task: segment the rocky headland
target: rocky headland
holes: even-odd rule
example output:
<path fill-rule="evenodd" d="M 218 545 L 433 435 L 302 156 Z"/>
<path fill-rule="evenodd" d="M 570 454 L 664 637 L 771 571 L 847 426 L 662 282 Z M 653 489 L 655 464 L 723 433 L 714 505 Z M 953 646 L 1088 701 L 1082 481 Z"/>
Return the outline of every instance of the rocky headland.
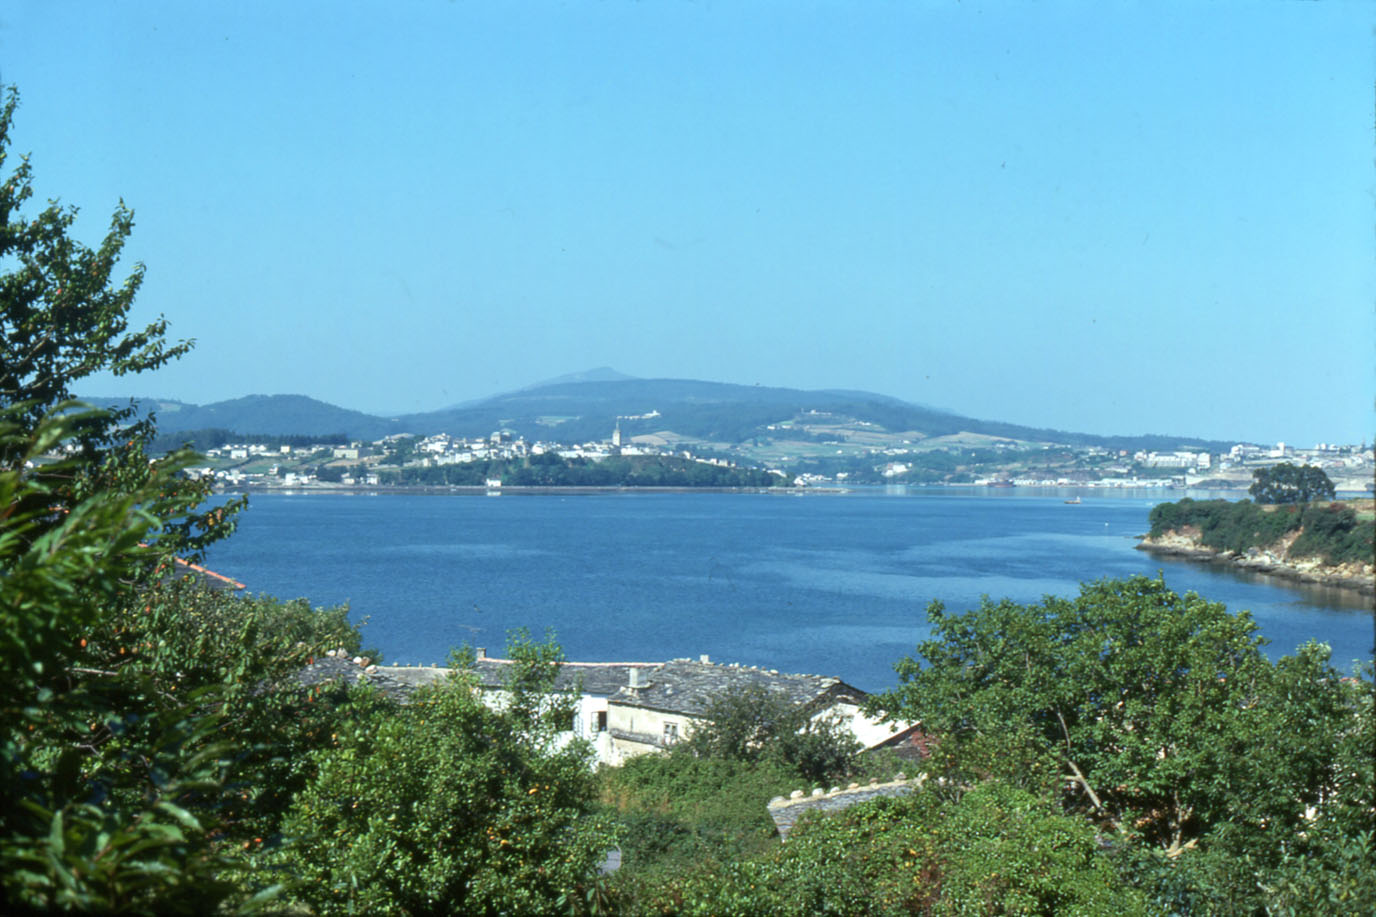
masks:
<path fill-rule="evenodd" d="M 1208 546 L 1202 542 L 1200 528 L 1188 525 L 1158 534 L 1143 536 L 1137 548 L 1158 555 L 1227 565 L 1240 569 L 1308 583 L 1349 590 L 1376 597 L 1376 563 L 1351 561 L 1337 564 L 1326 563 L 1322 558 L 1311 556 L 1292 557 L 1288 552 L 1300 533 L 1292 531 L 1266 547 L 1250 547 L 1243 551 L 1227 551 Z"/>

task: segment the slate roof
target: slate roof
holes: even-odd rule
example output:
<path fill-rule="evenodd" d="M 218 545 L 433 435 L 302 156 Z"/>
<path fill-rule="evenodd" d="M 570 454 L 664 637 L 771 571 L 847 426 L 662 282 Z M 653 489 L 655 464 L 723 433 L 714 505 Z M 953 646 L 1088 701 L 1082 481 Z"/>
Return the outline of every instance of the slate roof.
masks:
<path fill-rule="evenodd" d="M 834 677 L 780 673 L 776 671 L 732 664 L 728 665 L 679 659 L 671 661 L 652 671 L 642 671 L 638 690 L 624 685 L 611 699 L 613 703 L 695 716 L 703 716 L 716 698 L 723 694 L 752 686 L 759 686 L 782 693 L 793 705 L 808 705 L 830 698 L 861 701 L 867 693 Z"/>
<path fill-rule="evenodd" d="M 647 674 L 663 667 L 665 663 L 592 663 L 562 662 L 555 680 L 555 690 L 567 690 L 577 687 L 581 678 L 582 694 L 610 696 L 628 684 L 632 667 L 638 669 L 643 682 Z M 508 682 L 511 660 L 491 658 L 475 660 L 474 667 L 483 688 L 503 688 Z"/>
<path fill-rule="evenodd" d="M 734 664 L 726 665 L 680 659 L 664 663 L 606 663 L 562 662 L 554 686 L 559 691 L 581 686 L 582 694 L 608 696 L 613 703 L 697 716 L 704 714 L 720 694 L 756 684 L 781 693 L 793 704 L 808 705 L 831 699 L 860 702 L 866 693 L 834 677 L 785 673 Z M 328 656 L 317 659 L 298 674 L 298 680 L 303 686 L 339 680 L 350 684 L 366 680 L 387 694 L 403 700 L 421 686 L 444 679 L 451 670 L 437 667 L 387 666 L 361 666 L 346 658 Z M 481 687 L 498 690 L 507 686 L 512 660 L 483 658 L 473 662 Z M 631 669 L 637 669 L 640 687 L 632 690 L 629 686 Z"/>
<path fill-rule="evenodd" d="M 299 679 L 305 685 L 340 679 L 350 683 L 366 680 L 382 689 L 385 693 L 401 696 L 408 695 L 421 686 L 444 680 L 450 672 L 449 668 L 424 666 L 371 666 L 370 672 L 346 659 L 324 657 L 317 660 L 300 674 Z M 643 675 L 660 667 L 663 663 L 597 663 L 563 662 L 554 682 L 556 690 L 569 690 L 581 685 L 583 694 L 609 696 L 628 683 L 630 668 L 638 668 Z M 507 686 L 513 661 L 505 659 L 484 658 L 475 660 L 474 667 L 480 686 L 486 689 L 501 689 Z"/>
<path fill-rule="evenodd" d="M 350 685 L 362 682 L 372 684 L 384 694 L 400 701 L 405 701 L 414 690 L 415 685 L 393 677 L 379 667 L 364 667 L 344 657 L 325 656 L 317 658 L 297 673 L 296 680 L 304 687 L 333 683 Z M 366 670 L 372 668 L 372 673 Z"/>

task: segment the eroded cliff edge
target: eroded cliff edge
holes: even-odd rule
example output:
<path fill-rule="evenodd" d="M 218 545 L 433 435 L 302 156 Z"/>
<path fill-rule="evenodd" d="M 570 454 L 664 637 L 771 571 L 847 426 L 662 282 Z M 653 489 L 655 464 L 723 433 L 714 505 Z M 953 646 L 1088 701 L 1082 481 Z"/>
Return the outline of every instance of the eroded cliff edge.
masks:
<path fill-rule="evenodd" d="M 1228 565 L 1238 568 L 1299 581 L 1350 590 L 1367 595 L 1376 596 L 1376 563 L 1352 561 L 1334 564 L 1314 556 L 1290 557 L 1290 548 L 1298 538 L 1299 532 L 1288 533 L 1265 547 L 1250 547 L 1243 551 L 1220 550 L 1203 544 L 1199 527 L 1187 526 L 1141 537 L 1137 548 L 1154 554 Z"/>

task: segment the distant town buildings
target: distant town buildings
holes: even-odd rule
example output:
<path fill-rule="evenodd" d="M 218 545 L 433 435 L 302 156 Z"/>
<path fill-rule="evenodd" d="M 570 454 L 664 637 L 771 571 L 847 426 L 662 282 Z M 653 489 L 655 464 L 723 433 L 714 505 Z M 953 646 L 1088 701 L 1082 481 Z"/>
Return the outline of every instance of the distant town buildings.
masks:
<path fill-rule="evenodd" d="M 778 450 L 753 464 L 783 477 L 793 472 L 796 487 L 849 486 L 853 483 L 940 484 L 975 486 L 1247 489 L 1255 470 L 1282 461 L 1315 465 L 1325 470 L 1341 492 L 1369 491 L 1376 469 L 1371 447 L 1323 442 L 1304 450 L 1282 442 L 1270 446 L 1240 443 L 1216 453 L 1201 449 L 1131 452 L 1094 446 L 1059 446 L 961 434 L 939 437 L 885 433 L 870 423 L 839 429 L 842 418 L 813 410 L 761 429 L 785 442 L 798 435 L 798 445 L 817 443 L 811 452 Z M 701 447 L 677 443 L 660 434 L 629 437 L 622 423 L 660 417 L 655 411 L 616 417 L 606 440 L 585 442 L 529 441 L 504 429 L 482 437 L 462 437 L 444 433 L 419 436 L 394 434 L 373 442 L 294 444 L 230 443 L 204 452 L 209 462 L 186 473 L 211 478 L 226 488 L 284 488 L 383 487 L 389 472 L 475 463 L 517 462 L 550 455 L 566 460 L 599 463 L 612 457 L 659 456 L 726 468 L 750 467 L 747 447 L 710 444 L 719 454 L 702 454 Z M 959 456 L 973 456 L 976 449 L 981 457 L 975 473 L 933 474 L 927 458 L 944 453 L 953 458 L 942 467 L 961 471 Z M 502 488 L 496 473 L 476 484 L 492 492 Z M 739 462 L 719 453 L 729 450 L 742 455 Z"/>

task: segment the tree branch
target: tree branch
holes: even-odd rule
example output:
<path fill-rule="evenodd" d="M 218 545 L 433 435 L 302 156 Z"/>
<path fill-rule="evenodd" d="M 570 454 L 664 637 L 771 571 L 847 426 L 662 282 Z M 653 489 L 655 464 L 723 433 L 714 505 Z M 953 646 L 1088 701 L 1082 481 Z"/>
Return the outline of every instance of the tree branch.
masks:
<path fill-rule="evenodd" d="M 1069 735 L 1068 727 L 1058 707 L 1055 712 L 1058 720 L 1061 726 L 1067 749 L 1067 757 L 1071 752 L 1071 739 Z M 1070 766 L 1074 767 L 1073 762 Z M 1076 773 L 1079 773 L 1078 768 Z"/>
<path fill-rule="evenodd" d="M 1067 757 L 1065 763 L 1072 772 L 1073 781 L 1081 787 L 1089 798 L 1096 811 L 1108 820 L 1115 830 L 1122 832 L 1121 823 L 1108 812 L 1102 801 L 1092 787 L 1083 773 L 1074 762 Z"/>

